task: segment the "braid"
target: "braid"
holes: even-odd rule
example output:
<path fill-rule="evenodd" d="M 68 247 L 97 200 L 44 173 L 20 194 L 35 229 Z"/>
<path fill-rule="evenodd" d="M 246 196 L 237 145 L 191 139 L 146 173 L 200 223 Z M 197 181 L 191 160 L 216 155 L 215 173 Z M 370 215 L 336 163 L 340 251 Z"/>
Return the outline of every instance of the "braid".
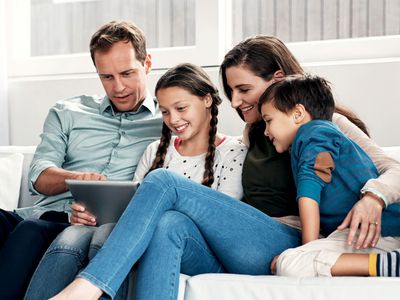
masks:
<path fill-rule="evenodd" d="M 211 187 L 214 181 L 214 168 L 215 148 L 216 150 L 215 142 L 217 130 L 218 116 L 217 118 L 218 112 L 218 106 L 214 100 L 211 107 L 211 118 L 210 123 L 209 140 L 208 151 L 206 155 L 205 164 L 205 169 L 202 184 L 206 186 Z"/>
<path fill-rule="evenodd" d="M 147 173 L 146 175 L 150 172 L 155 169 L 162 168 L 164 163 L 167 150 L 168 147 L 170 143 L 171 137 L 171 132 L 169 128 L 163 123 L 161 139 L 160 138 L 160 143 L 157 150 L 156 155 L 156 156 L 151 167 Z"/>

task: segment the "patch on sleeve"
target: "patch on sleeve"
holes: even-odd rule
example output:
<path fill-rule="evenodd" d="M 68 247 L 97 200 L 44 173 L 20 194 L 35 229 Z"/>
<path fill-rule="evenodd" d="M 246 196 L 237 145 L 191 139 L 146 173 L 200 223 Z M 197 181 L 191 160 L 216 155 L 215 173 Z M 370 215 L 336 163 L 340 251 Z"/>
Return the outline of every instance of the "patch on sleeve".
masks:
<path fill-rule="evenodd" d="M 319 177 L 326 183 L 330 183 L 332 178 L 331 174 L 334 169 L 334 162 L 329 152 L 320 152 L 316 158 L 314 166 L 315 172 L 315 174 Z"/>

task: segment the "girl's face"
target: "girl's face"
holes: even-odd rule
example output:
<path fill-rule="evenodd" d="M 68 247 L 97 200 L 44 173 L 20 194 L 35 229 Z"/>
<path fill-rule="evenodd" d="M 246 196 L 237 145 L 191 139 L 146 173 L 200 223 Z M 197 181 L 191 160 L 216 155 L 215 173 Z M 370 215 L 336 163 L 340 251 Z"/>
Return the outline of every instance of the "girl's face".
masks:
<path fill-rule="evenodd" d="M 258 105 L 259 99 L 262 94 L 274 81 L 273 79 L 269 80 L 266 80 L 256 75 L 242 64 L 238 66 L 233 66 L 226 69 L 227 82 L 232 91 L 231 107 L 235 109 L 239 108 L 243 115 L 245 122 L 250 124 L 262 119 L 258 111 Z"/>
<path fill-rule="evenodd" d="M 262 117 L 266 124 L 266 128 L 264 134 L 270 139 L 278 153 L 283 153 L 289 149 L 294 139 L 298 129 L 300 125 L 299 124 L 297 116 L 297 110 L 295 109 L 286 113 L 280 111 L 275 107 L 271 101 L 262 105 L 261 110 Z"/>
<path fill-rule="evenodd" d="M 158 90 L 156 95 L 159 102 L 160 110 L 162 113 L 164 123 L 166 124 L 173 133 L 183 141 L 187 141 L 196 138 L 204 139 L 207 144 L 210 127 L 211 113 L 210 109 L 212 102 L 211 96 L 200 97 L 192 94 L 183 88 L 177 87 L 169 87 Z"/>

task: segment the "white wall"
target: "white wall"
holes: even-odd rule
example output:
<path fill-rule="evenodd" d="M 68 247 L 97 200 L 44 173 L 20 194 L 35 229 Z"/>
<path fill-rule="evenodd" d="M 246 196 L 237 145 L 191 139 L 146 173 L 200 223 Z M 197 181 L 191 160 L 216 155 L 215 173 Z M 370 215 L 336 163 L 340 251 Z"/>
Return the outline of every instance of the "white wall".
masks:
<path fill-rule="evenodd" d="M 305 67 L 309 71 L 326 77 L 333 85 L 338 98 L 342 103 L 351 108 L 367 123 L 374 139 L 382 146 L 389 146 L 400 145 L 400 134 L 397 123 L 400 110 L 400 59 L 386 60 L 344 62 L 325 64 L 314 64 Z M 62 77 L 62 76 L 53 77 L 12 78 L 9 82 L 10 138 L 12 145 L 30 145 L 37 144 L 40 140 L 39 135 L 42 129 L 42 125 L 49 107 L 58 100 L 76 95 L 85 94 L 103 94 L 102 86 L 95 74 Z M 220 131 L 233 135 L 240 135 L 243 127 L 243 123 L 225 100 L 220 111 Z M 152 92 L 156 82 L 162 71 L 153 71 L 149 78 L 149 87 Z M 215 82 L 219 84 L 218 67 L 208 67 L 207 71 Z"/>
<path fill-rule="evenodd" d="M 7 81 L 7 64 L 6 41 L 6 17 L 5 2 L 4 0 L 0 0 L 0 67 L 0 129 L 0 145 L 9 145 L 9 125 L 8 116 Z"/>

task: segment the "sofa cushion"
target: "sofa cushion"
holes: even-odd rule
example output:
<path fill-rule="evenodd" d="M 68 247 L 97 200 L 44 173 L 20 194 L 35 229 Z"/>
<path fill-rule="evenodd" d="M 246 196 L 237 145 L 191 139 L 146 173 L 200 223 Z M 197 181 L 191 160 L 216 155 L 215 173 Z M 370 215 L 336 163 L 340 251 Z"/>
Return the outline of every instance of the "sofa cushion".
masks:
<path fill-rule="evenodd" d="M 22 175 L 20 178 L 20 189 L 18 207 L 32 206 L 35 201 L 39 199 L 40 196 L 32 196 L 29 191 L 28 184 L 28 175 L 29 167 L 33 157 L 36 147 L 37 146 L 0 146 L 0 155 L 4 156 L 16 153 L 21 153 L 24 157 L 22 167 Z"/>
<path fill-rule="evenodd" d="M 0 154 L 0 208 L 7 210 L 12 210 L 17 208 L 19 199 L 20 192 L 20 188 L 23 160 L 23 155 L 19 153 L 14 153 L 10 154 Z"/>
<path fill-rule="evenodd" d="M 295 278 L 275 276 L 258 276 L 223 274 L 205 274 L 190 277 L 186 283 L 185 300 L 234 300 L 251 299 L 255 300 L 274 299 L 289 300 L 293 299 L 300 300 L 333 300 L 344 299 L 348 300 L 371 299 L 399 299 L 400 289 L 400 282 L 398 278 L 355 277 L 337 277 Z"/>

